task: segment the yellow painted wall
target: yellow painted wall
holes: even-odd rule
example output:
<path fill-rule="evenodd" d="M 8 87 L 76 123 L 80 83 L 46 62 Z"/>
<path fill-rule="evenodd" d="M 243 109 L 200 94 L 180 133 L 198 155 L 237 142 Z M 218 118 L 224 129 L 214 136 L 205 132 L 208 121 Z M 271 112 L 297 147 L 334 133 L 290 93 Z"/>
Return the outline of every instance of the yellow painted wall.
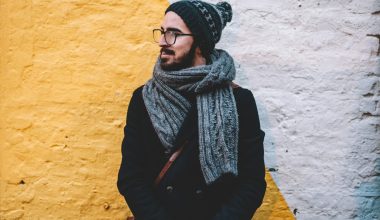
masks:
<path fill-rule="evenodd" d="M 1 38 L 1 72 L 0 76 L 1 88 L 0 131 L 1 149 L 1 196 L 0 219 L 27 219 L 31 217 L 41 217 L 45 219 L 122 219 L 126 214 L 127 208 L 123 199 L 117 192 L 116 184 L 118 167 L 120 162 L 120 146 L 127 107 L 133 89 L 142 84 L 151 76 L 151 71 L 158 49 L 152 41 L 152 28 L 160 24 L 163 12 L 168 3 L 164 0 L 137 1 L 133 0 L 100 0 L 86 1 L 82 0 L 50 1 L 43 0 L 25 1 L 18 0 L 12 1 L 1 0 L 0 6 Z"/>
<path fill-rule="evenodd" d="M 262 220 L 292 220 L 296 218 L 292 213 L 287 204 L 279 189 L 276 185 L 268 171 L 267 170 L 265 178 L 267 183 L 267 187 L 263 202 L 259 209 L 256 212 L 253 219 Z"/>
<path fill-rule="evenodd" d="M 169 3 L 165 0 L 100 0 L 86 1 L 82 0 L 50 1 L 43 0 L 25 1 L 18 0 L 12 1 L 0 0 L 0 83 L 0 151 L 0 219 L 124 219 L 129 213 L 128 207 L 116 189 L 117 173 L 120 161 L 120 147 L 127 106 L 133 90 L 151 77 L 151 71 L 159 49 L 151 40 L 151 30 L 160 25 L 164 10 Z M 275 185 L 271 182 L 263 207 L 257 214 L 257 219 L 274 219 L 281 217 L 292 216 Z M 276 214 L 276 207 L 283 207 L 281 215 Z"/>

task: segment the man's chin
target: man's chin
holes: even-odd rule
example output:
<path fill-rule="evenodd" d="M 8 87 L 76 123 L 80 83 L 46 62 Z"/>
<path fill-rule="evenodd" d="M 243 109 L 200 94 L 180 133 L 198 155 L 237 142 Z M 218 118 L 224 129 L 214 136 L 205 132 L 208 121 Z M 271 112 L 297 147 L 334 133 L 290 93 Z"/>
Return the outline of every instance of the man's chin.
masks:
<path fill-rule="evenodd" d="M 166 65 L 170 65 L 170 59 L 166 57 L 160 56 L 160 60 L 161 66 Z"/>
<path fill-rule="evenodd" d="M 161 66 L 160 64 L 162 70 L 167 71 L 176 71 L 190 67 L 190 64 L 186 63 L 173 63 L 165 62 L 161 62 Z"/>
<path fill-rule="evenodd" d="M 162 61 L 161 65 L 161 69 L 167 71 L 172 71 L 177 69 L 175 64 L 172 64 L 164 63 Z"/>
<path fill-rule="evenodd" d="M 195 52 L 191 52 L 190 50 L 191 55 L 187 54 L 183 57 L 180 57 L 176 59 L 175 60 L 174 56 L 166 55 L 161 55 L 160 58 L 161 60 L 160 65 L 162 70 L 167 71 L 176 71 L 190 67 L 192 65 L 192 61 L 194 58 L 194 56 Z"/>
<path fill-rule="evenodd" d="M 161 57 L 161 60 L 160 65 L 162 70 L 168 71 L 175 70 L 177 65 L 176 63 L 170 62 L 171 61 L 167 58 L 165 58 Z"/>

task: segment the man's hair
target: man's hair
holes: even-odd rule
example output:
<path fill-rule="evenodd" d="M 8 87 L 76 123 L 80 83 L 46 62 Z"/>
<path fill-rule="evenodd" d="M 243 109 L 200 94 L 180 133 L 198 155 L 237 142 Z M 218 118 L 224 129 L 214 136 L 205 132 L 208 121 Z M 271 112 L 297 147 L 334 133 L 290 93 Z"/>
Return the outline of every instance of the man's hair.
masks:
<path fill-rule="evenodd" d="M 207 42 L 199 38 L 201 37 L 198 36 L 194 36 L 194 43 L 196 48 L 198 45 L 201 51 L 202 56 L 206 59 L 207 63 L 210 63 L 211 59 L 211 50 L 207 50 L 207 47 L 204 45 L 208 43 Z"/>

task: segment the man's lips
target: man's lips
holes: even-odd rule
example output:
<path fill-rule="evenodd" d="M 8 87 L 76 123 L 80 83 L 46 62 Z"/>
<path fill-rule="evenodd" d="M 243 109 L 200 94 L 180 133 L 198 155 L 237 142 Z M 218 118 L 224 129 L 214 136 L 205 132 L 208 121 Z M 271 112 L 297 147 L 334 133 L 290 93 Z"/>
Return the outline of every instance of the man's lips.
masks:
<path fill-rule="evenodd" d="M 174 54 L 174 52 L 169 50 L 162 49 L 161 52 L 161 56 L 169 56 Z"/>

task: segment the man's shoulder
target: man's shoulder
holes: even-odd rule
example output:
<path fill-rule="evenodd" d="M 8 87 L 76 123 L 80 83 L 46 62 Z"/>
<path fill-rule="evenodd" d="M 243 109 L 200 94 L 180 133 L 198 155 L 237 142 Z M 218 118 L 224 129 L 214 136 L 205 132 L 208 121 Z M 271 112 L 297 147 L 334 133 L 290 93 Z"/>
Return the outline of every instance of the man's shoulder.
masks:
<path fill-rule="evenodd" d="M 248 100 L 252 98 L 253 98 L 253 94 L 251 90 L 249 89 L 234 83 L 230 86 L 232 86 L 234 95 L 236 99 L 239 99 L 236 101 Z"/>
<path fill-rule="evenodd" d="M 141 85 L 133 90 L 131 99 L 130 100 L 129 105 L 132 106 L 133 106 L 133 108 L 141 110 L 141 108 L 143 108 L 144 107 L 142 94 L 143 86 L 145 85 Z"/>
<path fill-rule="evenodd" d="M 137 94 L 141 94 L 144 86 L 146 84 L 142 84 L 144 85 L 141 85 L 134 89 L 136 90 L 133 91 L 134 95 L 136 93 Z"/>
<path fill-rule="evenodd" d="M 142 85 L 141 85 L 134 89 L 132 95 L 135 99 L 142 99 L 142 94 L 143 88 L 145 84 L 144 84 Z"/>

